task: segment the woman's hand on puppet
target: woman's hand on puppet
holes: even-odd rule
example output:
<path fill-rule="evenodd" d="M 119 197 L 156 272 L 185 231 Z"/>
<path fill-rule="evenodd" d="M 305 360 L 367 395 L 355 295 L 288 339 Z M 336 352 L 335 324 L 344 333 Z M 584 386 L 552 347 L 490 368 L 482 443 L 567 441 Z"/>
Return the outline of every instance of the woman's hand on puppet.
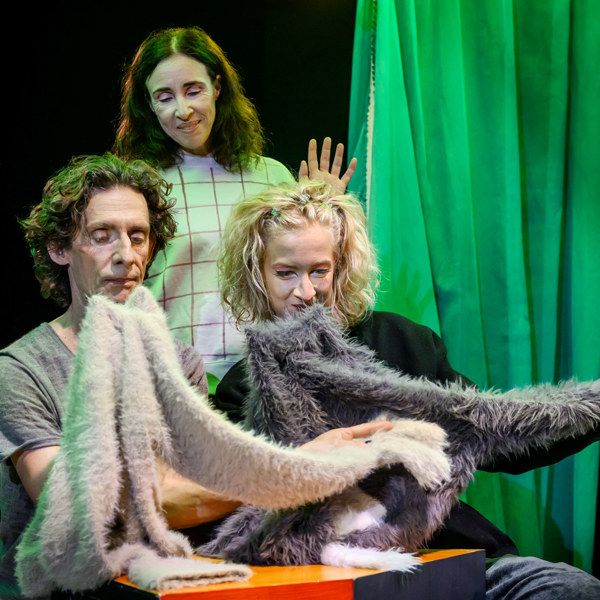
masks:
<path fill-rule="evenodd" d="M 391 430 L 393 426 L 389 421 L 377 421 L 375 422 L 365 423 L 350 427 L 333 429 L 322 434 L 313 440 L 302 445 L 298 449 L 313 452 L 328 452 L 336 448 L 346 446 L 364 446 L 369 442 L 368 438 L 380 430 Z"/>

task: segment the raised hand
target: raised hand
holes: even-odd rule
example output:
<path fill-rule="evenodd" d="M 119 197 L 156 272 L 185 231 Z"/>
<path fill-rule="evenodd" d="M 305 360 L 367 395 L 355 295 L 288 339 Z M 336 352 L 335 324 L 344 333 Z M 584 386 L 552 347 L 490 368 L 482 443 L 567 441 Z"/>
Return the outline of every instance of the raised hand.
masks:
<path fill-rule="evenodd" d="M 330 157 L 332 141 L 330 137 L 326 137 L 323 142 L 320 159 L 317 158 L 317 140 L 311 139 L 309 143 L 307 160 L 302 160 L 299 171 L 299 178 L 319 179 L 328 183 L 335 189 L 337 193 L 343 194 L 354 173 L 357 162 L 357 158 L 352 158 L 345 173 L 340 177 L 341 170 L 344 151 L 344 147 L 342 143 L 338 143 L 332 164 L 330 166 Z"/>

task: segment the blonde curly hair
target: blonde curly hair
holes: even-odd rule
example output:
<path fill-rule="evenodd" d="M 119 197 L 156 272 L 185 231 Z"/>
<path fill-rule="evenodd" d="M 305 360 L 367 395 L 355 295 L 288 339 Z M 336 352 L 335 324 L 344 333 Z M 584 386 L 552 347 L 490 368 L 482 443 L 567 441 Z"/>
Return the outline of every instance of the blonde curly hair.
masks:
<path fill-rule="evenodd" d="M 227 306 L 237 325 L 274 318 L 263 276 L 263 266 L 267 243 L 281 231 L 302 228 L 311 223 L 318 223 L 330 228 L 335 240 L 333 285 L 330 306 L 335 318 L 345 326 L 354 325 L 373 307 L 379 272 L 374 262 L 374 252 L 368 235 L 365 214 L 359 201 L 351 194 L 336 194 L 329 184 L 312 180 L 304 180 L 292 185 L 274 186 L 259 194 L 247 197 L 234 207 L 228 219 L 220 245 L 217 262 L 221 300 Z"/>

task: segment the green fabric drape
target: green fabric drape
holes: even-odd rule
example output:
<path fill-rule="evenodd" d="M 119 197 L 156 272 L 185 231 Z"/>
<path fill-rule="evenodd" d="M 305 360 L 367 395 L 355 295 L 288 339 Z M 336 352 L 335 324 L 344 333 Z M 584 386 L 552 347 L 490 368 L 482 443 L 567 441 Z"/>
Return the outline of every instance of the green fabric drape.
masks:
<path fill-rule="evenodd" d="M 444 337 L 452 365 L 482 387 L 505 388 L 539 382 L 553 382 L 573 376 L 583 379 L 600 378 L 600 316 L 594 304 L 600 293 L 600 79 L 595 68 L 600 62 L 600 11 L 595 0 L 358 0 L 351 93 L 349 153 L 360 160 L 351 187 L 365 202 L 382 273 L 377 309 L 395 311 L 433 328 Z M 517 476 L 479 472 L 464 498 L 513 537 L 522 553 L 570 563 L 591 571 L 598 469 L 598 443 L 556 465 Z"/>

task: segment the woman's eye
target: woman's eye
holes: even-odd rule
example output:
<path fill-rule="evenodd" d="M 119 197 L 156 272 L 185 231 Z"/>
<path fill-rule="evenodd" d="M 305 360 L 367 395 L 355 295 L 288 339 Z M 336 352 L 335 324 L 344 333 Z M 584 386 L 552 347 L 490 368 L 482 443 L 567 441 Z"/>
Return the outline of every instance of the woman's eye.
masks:
<path fill-rule="evenodd" d="M 168 102 L 172 100 L 173 99 L 173 95 L 169 93 L 162 93 L 155 97 L 155 102 L 158 103 L 163 104 Z"/>
<path fill-rule="evenodd" d="M 188 87 L 187 92 L 186 92 L 188 96 L 195 96 L 199 94 L 203 91 L 203 87 L 201 86 L 194 86 L 189 88 Z"/>
<path fill-rule="evenodd" d="M 329 269 L 316 269 L 318 270 L 314 270 L 313 273 L 316 277 L 325 277 L 329 273 Z"/>
<path fill-rule="evenodd" d="M 294 275 L 293 271 L 277 270 L 279 271 L 275 271 L 275 275 L 280 278 L 285 279 L 287 279 Z"/>

